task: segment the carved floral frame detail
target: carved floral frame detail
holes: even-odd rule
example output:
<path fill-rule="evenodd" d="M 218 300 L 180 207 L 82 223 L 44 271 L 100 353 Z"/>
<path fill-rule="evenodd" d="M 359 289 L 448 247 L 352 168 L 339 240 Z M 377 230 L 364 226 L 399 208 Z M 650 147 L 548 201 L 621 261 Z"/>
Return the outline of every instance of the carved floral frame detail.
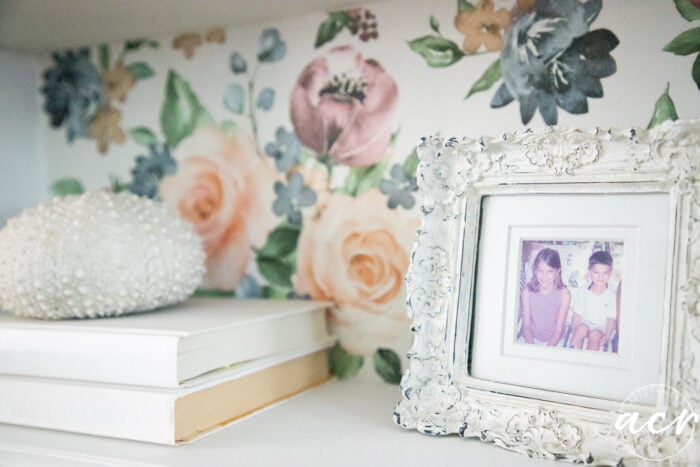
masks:
<path fill-rule="evenodd" d="M 418 148 L 420 189 L 423 196 L 423 220 L 413 252 L 406 280 L 408 293 L 407 304 L 415 340 L 409 354 L 409 367 L 401 381 L 402 397 L 394 413 L 395 422 L 402 427 L 433 435 L 455 434 L 474 438 L 534 457 L 597 465 L 634 464 L 640 462 L 639 454 L 677 451 L 684 440 L 671 435 L 652 436 L 646 431 L 634 435 L 614 429 L 615 412 L 560 401 L 550 398 L 526 397 L 519 391 L 505 391 L 502 384 L 473 386 L 462 382 L 455 369 L 457 325 L 469 326 L 471 319 L 457 312 L 461 305 L 471 309 L 481 196 L 493 188 L 506 188 L 515 193 L 536 193 L 555 192 L 582 193 L 621 192 L 664 192 L 670 195 L 675 226 L 671 231 L 673 248 L 666 322 L 664 383 L 682 392 L 698 413 L 700 409 L 700 119 L 688 121 L 666 122 L 652 129 L 583 129 L 551 127 L 476 139 L 432 137 L 424 138 Z M 683 465 L 694 450 L 687 448 L 670 460 Z M 699 436 L 696 429 L 692 447 L 697 449 Z"/>

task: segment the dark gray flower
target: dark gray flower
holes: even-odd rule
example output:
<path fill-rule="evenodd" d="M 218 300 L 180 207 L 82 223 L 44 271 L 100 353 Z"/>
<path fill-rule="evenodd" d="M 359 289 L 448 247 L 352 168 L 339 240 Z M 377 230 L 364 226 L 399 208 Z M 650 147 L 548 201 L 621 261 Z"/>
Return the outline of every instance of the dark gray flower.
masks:
<path fill-rule="evenodd" d="M 590 0 L 584 3 L 577 0 L 538 0 L 531 11 L 521 14 L 506 33 L 500 60 L 504 82 L 493 97 L 490 105 L 495 108 L 505 106 L 515 99 L 519 100 L 522 123 L 527 124 L 538 108 L 546 124 L 553 125 L 558 121 L 557 106 L 572 114 L 579 114 L 588 112 L 587 97 L 603 97 L 603 89 L 600 79 L 612 75 L 616 70 L 616 63 L 609 53 L 620 42 L 611 31 L 603 29 L 589 32 L 590 25 L 597 16 L 602 6 L 602 0 Z"/>
<path fill-rule="evenodd" d="M 281 40 L 279 31 L 274 28 L 270 28 L 263 31 L 260 41 L 259 52 L 257 57 L 260 62 L 276 62 L 283 58 L 286 52 L 286 43 Z"/>
<path fill-rule="evenodd" d="M 274 189 L 277 197 L 273 203 L 272 207 L 275 214 L 279 216 L 286 215 L 290 223 L 297 225 L 301 224 L 301 208 L 312 206 L 316 201 L 317 197 L 315 192 L 309 187 L 304 185 L 303 176 L 298 173 L 293 173 L 289 178 L 289 182 L 286 186 L 281 182 L 275 182 Z"/>
<path fill-rule="evenodd" d="M 275 159 L 275 165 L 278 171 L 285 172 L 299 163 L 299 158 L 301 146 L 299 141 L 294 133 L 286 131 L 283 127 L 279 127 L 276 131 L 276 141 L 267 144 L 265 150 L 266 154 Z"/>
<path fill-rule="evenodd" d="M 149 155 L 145 156 L 141 155 L 136 158 L 136 164 L 132 171 L 132 182 L 128 190 L 135 194 L 157 200 L 159 183 L 164 176 L 175 173 L 177 167 L 177 163 L 172 157 L 168 145 L 163 145 L 159 148 L 155 144 L 149 146 Z"/>
<path fill-rule="evenodd" d="M 387 205 L 390 209 L 394 209 L 400 205 L 407 209 L 414 207 L 415 201 L 413 194 L 418 188 L 416 177 L 410 177 L 406 175 L 402 167 L 395 163 L 390 170 L 391 179 L 386 179 L 381 181 L 379 187 L 381 192 L 389 196 Z"/>
<path fill-rule="evenodd" d="M 54 66 L 46 70 L 43 75 L 44 83 L 41 90 L 45 97 L 44 109 L 50 116 L 50 126 L 57 128 L 67 121 L 67 137 L 69 142 L 78 137 L 86 137 L 88 124 L 104 99 L 104 88 L 100 74 L 90 59 L 90 52 L 88 48 L 81 48 L 76 51 L 68 50 L 64 53 L 52 53 Z"/>
<path fill-rule="evenodd" d="M 231 71 L 235 74 L 245 73 L 247 70 L 247 63 L 243 56 L 238 52 L 234 52 L 230 58 L 230 65 Z"/>

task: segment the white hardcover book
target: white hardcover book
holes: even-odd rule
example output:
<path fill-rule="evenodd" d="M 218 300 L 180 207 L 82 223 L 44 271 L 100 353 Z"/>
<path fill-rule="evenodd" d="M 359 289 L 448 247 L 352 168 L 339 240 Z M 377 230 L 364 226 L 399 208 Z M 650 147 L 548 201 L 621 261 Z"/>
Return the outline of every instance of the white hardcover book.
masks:
<path fill-rule="evenodd" d="M 0 375 L 0 423 L 5 423 L 172 445 L 191 442 L 320 384 L 330 379 L 326 349 L 335 341 L 329 338 L 324 342 L 241 364 L 216 373 L 216 377 L 207 374 L 198 384 L 171 389 L 17 376 Z"/>
<path fill-rule="evenodd" d="M 109 318 L 53 321 L 46 321 L 15 317 L 0 311 L 0 373 L 5 374 L 173 388 L 197 376 L 240 362 L 267 356 L 306 345 L 321 342 L 328 338 L 324 315 L 330 303 L 299 300 L 239 300 L 207 297 L 190 299 L 178 305 L 153 311 Z"/>

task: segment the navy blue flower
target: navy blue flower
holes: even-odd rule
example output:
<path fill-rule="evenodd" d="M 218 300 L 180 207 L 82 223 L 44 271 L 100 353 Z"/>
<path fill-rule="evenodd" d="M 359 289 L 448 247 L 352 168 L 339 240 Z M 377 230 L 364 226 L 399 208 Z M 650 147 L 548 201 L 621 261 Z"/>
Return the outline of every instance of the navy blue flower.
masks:
<path fill-rule="evenodd" d="M 50 126 L 57 128 L 67 122 L 67 136 L 69 143 L 77 137 L 83 137 L 87 135 L 87 127 L 91 119 L 104 99 L 104 89 L 102 79 L 97 69 L 90 59 L 90 52 L 88 48 L 81 48 L 76 51 L 68 49 L 64 54 L 56 53 L 51 54 L 55 66 L 46 70 L 43 75 L 44 83 L 41 90 L 45 97 L 44 109 L 50 116 Z"/>
<path fill-rule="evenodd" d="M 236 74 L 245 73 L 247 70 L 247 62 L 239 52 L 236 52 L 231 55 L 230 60 L 230 67 L 233 73 Z"/>
<path fill-rule="evenodd" d="M 278 171 L 285 172 L 299 163 L 299 159 L 301 146 L 299 141 L 294 133 L 286 131 L 283 127 L 279 127 L 276 131 L 276 141 L 266 144 L 265 151 L 267 155 L 275 159 L 275 165 Z"/>
<path fill-rule="evenodd" d="M 146 156 L 141 155 L 136 158 L 136 164 L 132 171 L 132 182 L 129 189 L 132 193 L 153 199 L 157 199 L 159 183 L 164 176 L 175 173 L 177 166 L 176 162 L 171 155 L 168 145 L 163 145 L 160 148 L 156 145 L 150 145 L 149 150 L 150 154 Z"/>
<path fill-rule="evenodd" d="M 557 106 L 572 114 L 579 114 L 588 112 L 587 97 L 598 98 L 603 96 L 601 78 L 607 77 L 616 72 L 616 63 L 609 53 L 620 42 L 611 31 L 603 29 L 589 32 L 590 26 L 602 8 L 602 0 L 590 0 L 584 3 L 577 0 L 538 0 L 531 11 L 521 14 L 506 33 L 500 59 L 504 82 L 493 97 L 490 105 L 495 108 L 505 106 L 515 99 L 519 100 L 522 123 L 527 125 L 538 108 L 546 124 L 553 125 L 558 121 Z"/>
<path fill-rule="evenodd" d="M 390 209 L 394 209 L 400 205 L 407 209 L 413 208 L 415 201 L 413 192 L 417 191 L 418 187 L 416 177 L 410 177 L 406 175 L 402 167 L 395 163 L 390 170 L 391 179 L 386 179 L 381 181 L 379 187 L 381 192 L 389 196 L 387 205 Z"/>
<path fill-rule="evenodd" d="M 279 216 L 286 215 L 290 223 L 297 225 L 301 224 L 301 208 L 312 206 L 316 201 L 317 197 L 315 191 L 304 185 L 303 176 L 298 173 L 293 173 L 289 178 L 289 182 L 286 186 L 281 182 L 275 182 L 274 189 L 277 197 L 273 203 L 272 207 L 275 214 Z"/>
<path fill-rule="evenodd" d="M 263 31 L 260 41 L 259 52 L 257 57 L 260 62 L 276 62 L 283 58 L 286 52 L 286 43 L 282 41 L 278 30 L 274 28 L 270 28 Z"/>

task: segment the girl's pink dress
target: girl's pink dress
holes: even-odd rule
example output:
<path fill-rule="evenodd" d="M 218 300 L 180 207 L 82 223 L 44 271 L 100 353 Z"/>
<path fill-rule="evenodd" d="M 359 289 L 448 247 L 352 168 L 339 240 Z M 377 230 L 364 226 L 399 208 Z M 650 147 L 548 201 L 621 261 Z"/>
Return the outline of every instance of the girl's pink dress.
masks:
<path fill-rule="evenodd" d="M 548 342 L 555 329 L 557 319 L 561 306 L 562 289 L 556 289 L 545 295 L 533 292 L 529 293 L 530 308 L 533 336 L 537 341 L 544 342 Z"/>

